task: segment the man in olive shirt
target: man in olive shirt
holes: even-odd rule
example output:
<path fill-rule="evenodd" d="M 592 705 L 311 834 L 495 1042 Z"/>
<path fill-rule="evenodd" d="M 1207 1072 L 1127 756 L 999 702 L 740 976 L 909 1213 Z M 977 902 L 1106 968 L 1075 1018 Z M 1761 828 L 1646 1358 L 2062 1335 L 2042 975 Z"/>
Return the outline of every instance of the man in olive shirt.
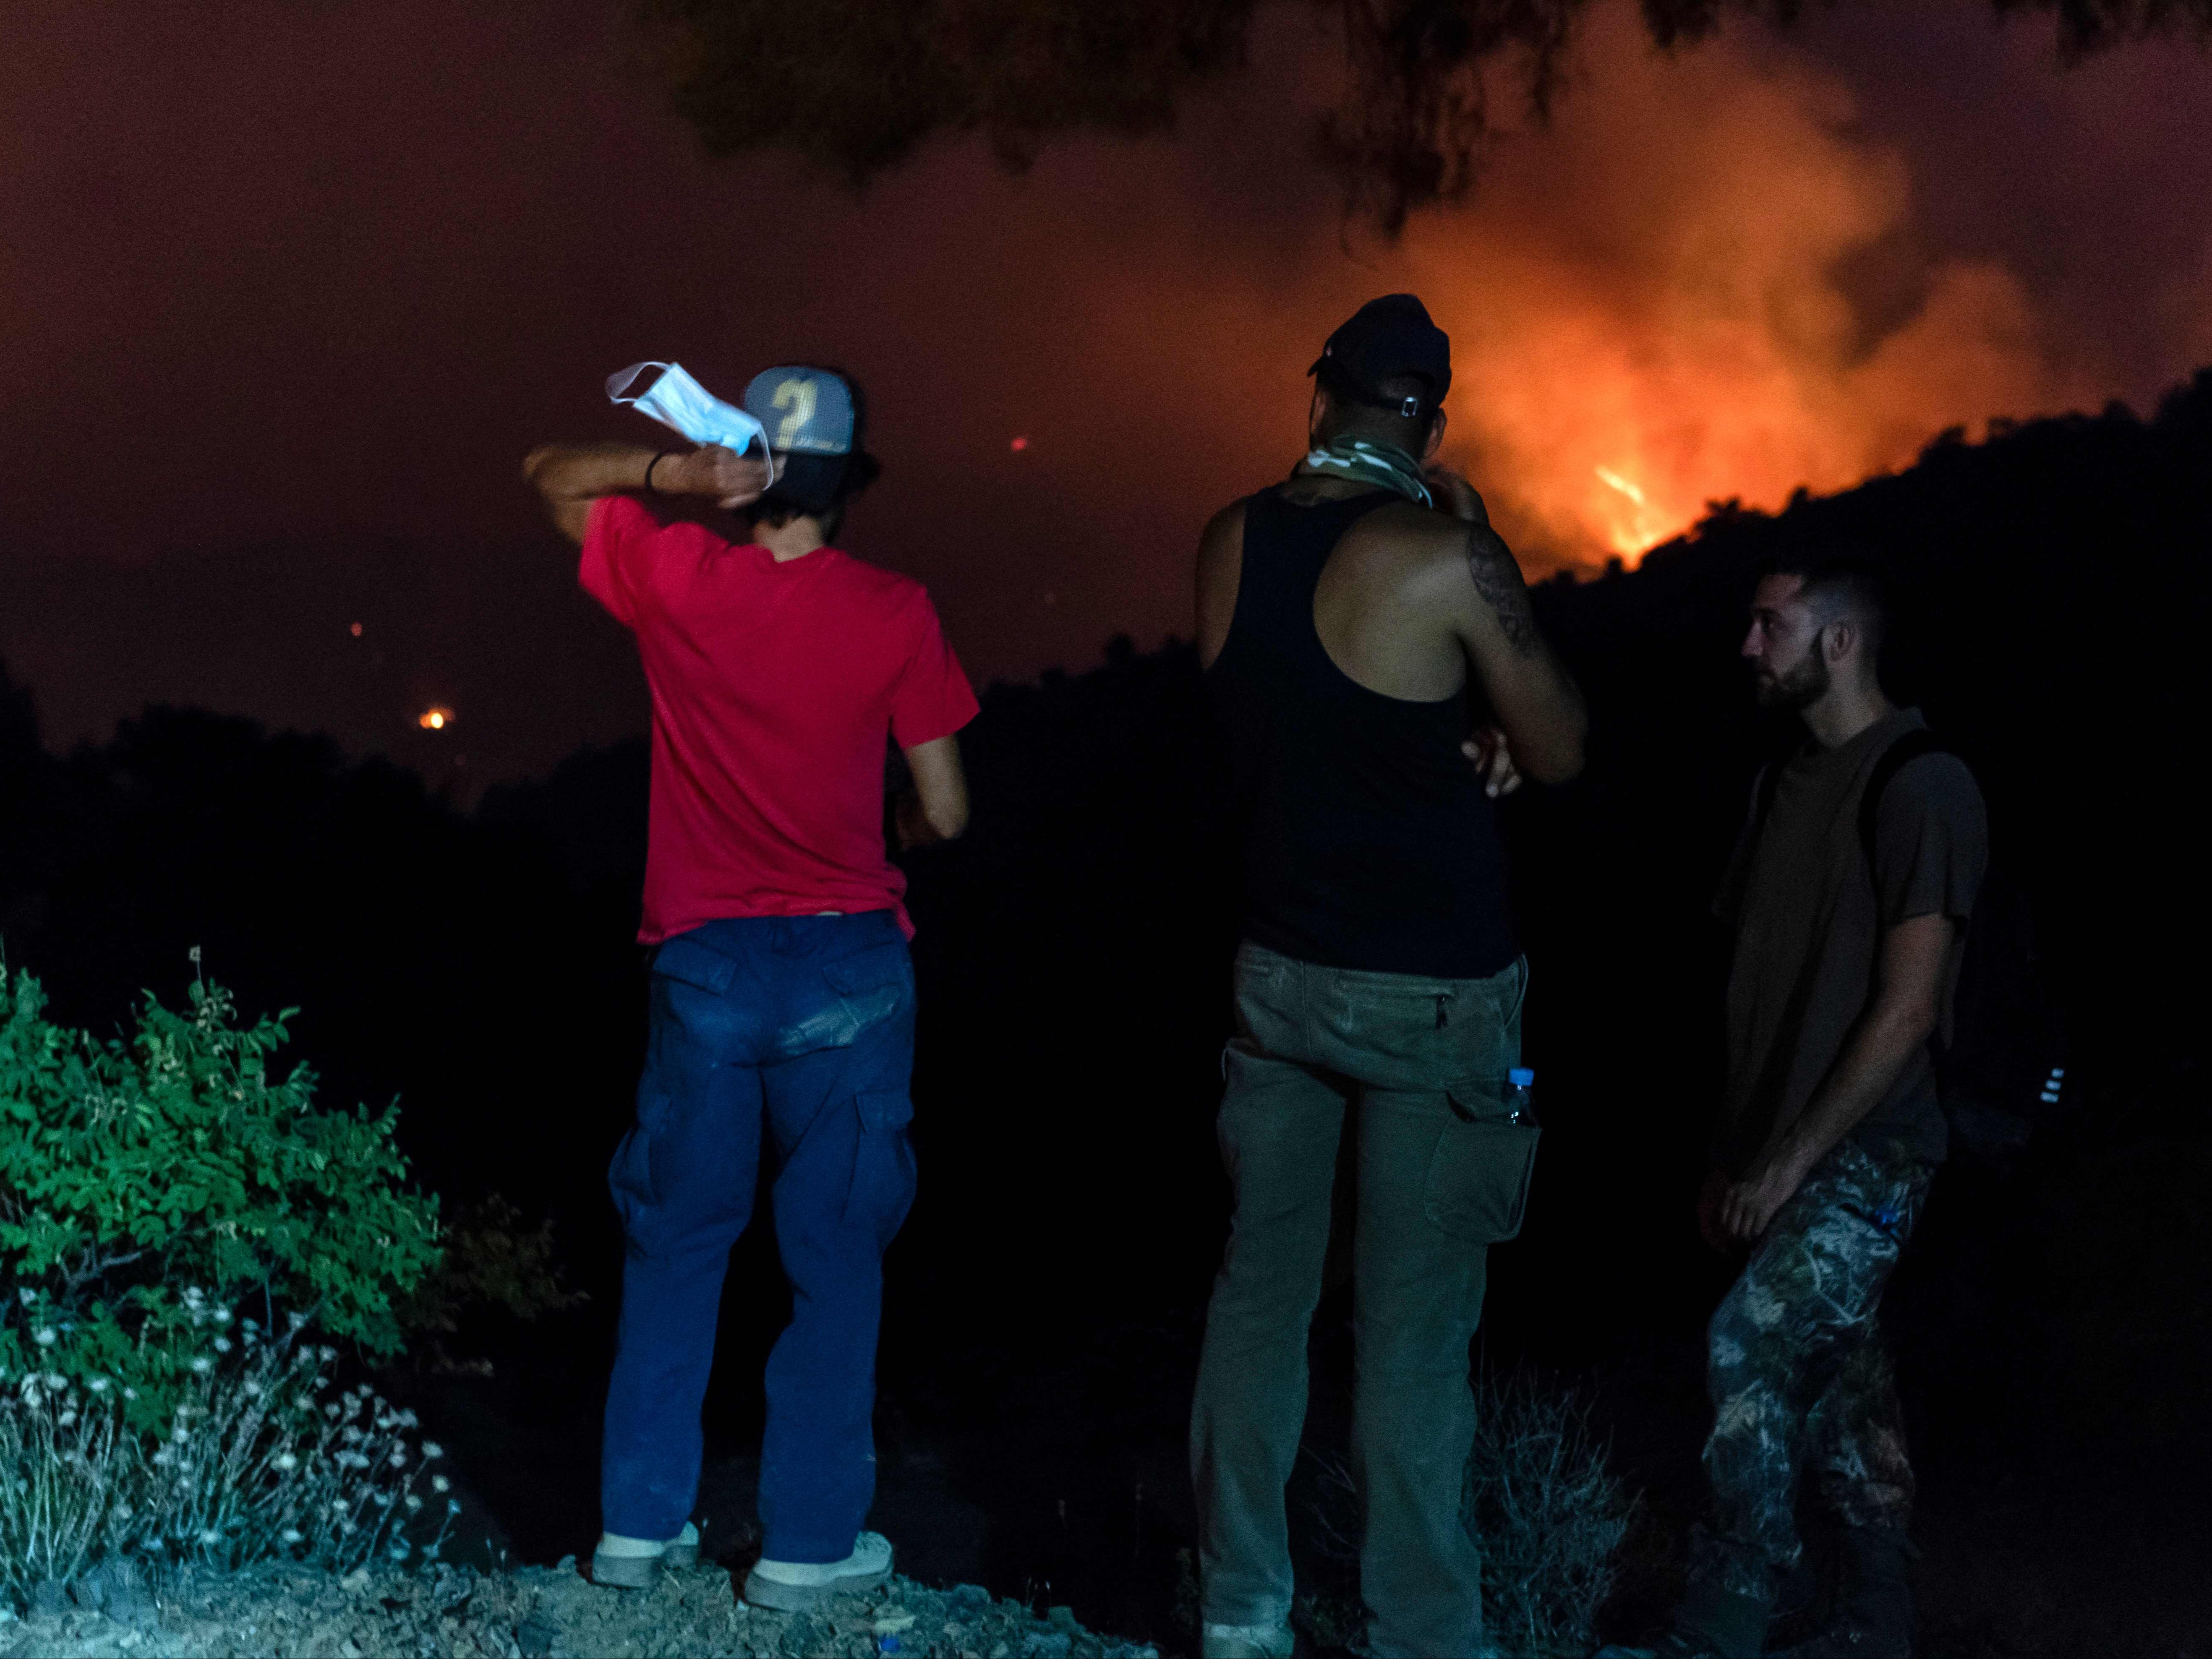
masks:
<path fill-rule="evenodd" d="M 1656 1650 L 1673 1658 L 1760 1655 L 1777 1589 L 1802 1552 L 1793 1516 L 1801 1479 L 1810 1473 L 1822 1502 L 1842 1523 L 1845 1579 L 1835 1616 L 1801 1654 L 1909 1654 L 1912 1612 L 1904 1571 L 1913 1480 L 1875 1319 L 1882 1291 L 1916 1221 L 1948 1139 L 1928 1045 L 1946 1022 L 1960 942 L 1986 866 L 1986 821 L 1978 787 L 1962 762 L 1935 744 L 1918 711 L 1893 706 L 1875 674 L 1885 615 L 1876 571 L 1861 560 L 1807 554 L 1779 562 L 1758 585 L 1743 653 L 1753 665 L 1760 702 L 1799 712 L 1810 741 L 1762 775 L 1717 904 L 1735 942 L 1727 997 L 1728 1080 L 1698 1218 L 1710 1243 L 1750 1255 L 1709 1328 L 1709 1385 L 1717 1419 L 1704 1456 L 1714 1500 L 1674 1628 Z"/>

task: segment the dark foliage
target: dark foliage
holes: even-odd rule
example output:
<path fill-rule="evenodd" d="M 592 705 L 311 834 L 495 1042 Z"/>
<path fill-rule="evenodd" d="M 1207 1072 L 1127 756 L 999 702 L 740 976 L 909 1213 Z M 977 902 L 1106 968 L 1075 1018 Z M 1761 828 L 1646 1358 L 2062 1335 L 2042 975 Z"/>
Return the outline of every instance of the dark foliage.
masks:
<path fill-rule="evenodd" d="M 796 150 L 863 182 L 937 134 L 981 131 L 1007 166 L 1024 167 L 1048 140 L 1081 129 L 1135 134 L 1170 125 L 1181 102 L 1201 84 L 1238 69 L 1257 0 L 921 0 L 908 5 L 842 0 L 799 9 L 770 0 L 643 0 L 642 11 L 662 45 L 677 107 L 717 155 L 775 146 Z M 1347 77 L 1340 104 L 1322 119 L 1317 143 L 1346 178 L 1351 204 L 1395 233 L 1411 210 L 1462 198 L 1474 186 L 1494 122 L 1487 70 L 1504 64 L 1540 118 L 1561 88 L 1574 30 L 1588 0 L 1309 0 L 1341 15 Z M 2076 59 L 2126 40 L 2172 31 L 2212 36 L 2212 0 L 1990 0 L 1997 13 L 2051 12 L 2062 52 Z M 1641 0 L 1653 40 L 1669 49 L 1707 37 L 1732 12 L 1790 26 L 1804 9 L 1804 0 Z"/>

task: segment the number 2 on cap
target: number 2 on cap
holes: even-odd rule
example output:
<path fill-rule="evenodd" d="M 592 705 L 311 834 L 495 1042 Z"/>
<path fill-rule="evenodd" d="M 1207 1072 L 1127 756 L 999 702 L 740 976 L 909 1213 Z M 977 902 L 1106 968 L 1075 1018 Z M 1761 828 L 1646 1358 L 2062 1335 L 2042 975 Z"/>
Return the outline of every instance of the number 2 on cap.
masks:
<path fill-rule="evenodd" d="M 779 383 L 772 399 L 772 407 L 789 410 L 780 424 L 775 448 L 790 450 L 793 441 L 811 418 L 817 404 L 816 388 L 810 380 L 794 378 Z"/>

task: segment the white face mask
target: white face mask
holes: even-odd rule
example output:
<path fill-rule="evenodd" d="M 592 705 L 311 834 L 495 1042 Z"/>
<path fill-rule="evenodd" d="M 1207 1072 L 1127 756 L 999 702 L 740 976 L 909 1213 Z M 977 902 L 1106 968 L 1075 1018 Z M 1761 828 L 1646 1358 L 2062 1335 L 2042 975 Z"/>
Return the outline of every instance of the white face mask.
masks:
<path fill-rule="evenodd" d="M 677 363 L 647 362 L 634 364 L 610 376 L 605 385 L 611 400 L 618 404 L 629 404 L 698 445 L 720 445 L 741 454 L 757 442 L 765 457 L 769 448 L 768 435 L 761 422 L 741 409 L 714 398 Z M 623 392 L 648 368 L 662 371 L 643 395 L 627 397 Z"/>

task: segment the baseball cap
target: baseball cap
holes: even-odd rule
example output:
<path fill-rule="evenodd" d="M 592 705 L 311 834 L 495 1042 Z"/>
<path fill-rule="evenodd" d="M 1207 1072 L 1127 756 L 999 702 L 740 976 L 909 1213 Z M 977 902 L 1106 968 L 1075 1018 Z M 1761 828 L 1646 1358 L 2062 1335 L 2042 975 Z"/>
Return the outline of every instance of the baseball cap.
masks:
<path fill-rule="evenodd" d="M 1394 294 L 1368 301 L 1332 334 L 1308 374 L 1318 374 L 1326 366 L 1374 403 L 1387 407 L 1398 406 L 1376 389 L 1391 378 L 1413 376 L 1426 381 L 1428 394 L 1415 405 L 1399 410 L 1408 416 L 1432 410 L 1445 397 L 1450 380 L 1449 337 L 1433 323 L 1420 299 L 1410 294 Z"/>
<path fill-rule="evenodd" d="M 763 424 L 773 451 L 842 456 L 854 453 L 856 441 L 855 401 L 851 386 L 842 376 L 819 368 L 795 364 L 769 368 L 752 379 L 743 397 L 743 409 Z"/>

